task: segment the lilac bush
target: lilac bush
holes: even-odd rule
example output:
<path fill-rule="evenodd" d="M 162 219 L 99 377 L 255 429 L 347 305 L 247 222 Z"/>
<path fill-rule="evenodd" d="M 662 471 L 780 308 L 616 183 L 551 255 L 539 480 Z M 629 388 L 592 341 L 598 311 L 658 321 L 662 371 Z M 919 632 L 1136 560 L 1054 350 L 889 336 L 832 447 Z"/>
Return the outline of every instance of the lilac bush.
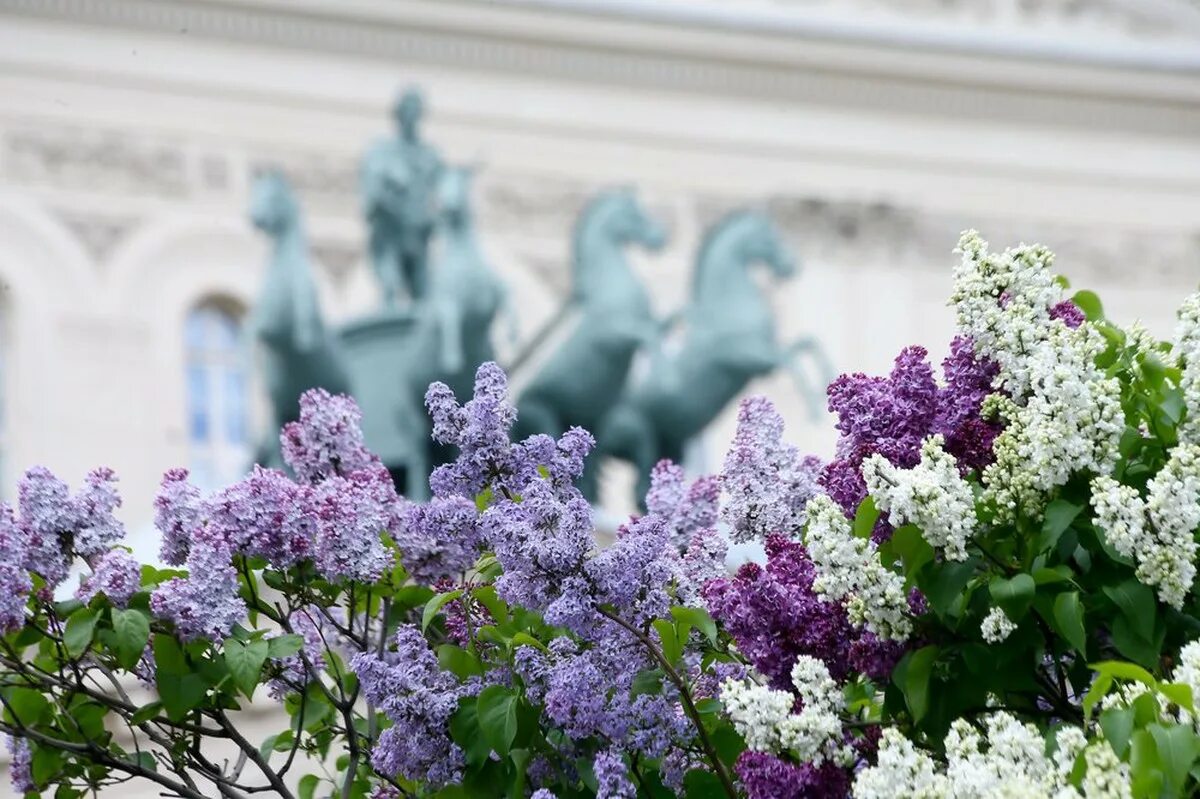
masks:
<path fill-rule="evenodd" d="M 302 397 L 300 418 L 280 432 L 287 472 L 256 467 L 237 483 L 205 496 L 179 468 L 164 475 L 153 509 L 165 568 L 137 564 L 123 544 L 114 474 L 97 468 L 77 491 L 40 466 L 20 480 L 15 508 L 0 505 L 0 731 L 8 735 L 15 791 L 73 799 L 139 779 L 167 797 L 205 797 L 590 797 L 1148 797 L 1195 795 L 1200 773 L 1200 607 L 1194 593 L 1200 489 L 1200 293 L 1185 302 L 1174 343 L 1111 324 L 1092 293 L 1069 294 L 1040 246 L 991 253 L 976 234 L 964 234 L 951 300 L 958 326 L 939 371 L 920 346 L 903 348 L 887 376 L 843 375 L 827 391 L 840 439 L 827 461 L 787 444 L 782 417 L 764 397 L 741 403 L 735 438 L 718 475 L 691 477 L 670 461 L 655 467 L 644 514 L 624 521 L 607 547 L 597 547 L 593 511 L 575 485 L 596 442 L 582 429 L 514 441 L 506 374 L 493 363 L 479 367 L 473 398 L 462 404 L 440 383 L 426 394 L 435 439 L 459 454 L 431 476 L 432 500 L 418 505 L 398 496 L 386 469 L 365 446 L 354 400 L 317 390 Z M 248 739 L 236 713 L 252 701 L 281 703 L 288 720 L 264 741 Z M 724 567 L 729 541 L 761 543 L 765 557 L 731 572 Z"/>

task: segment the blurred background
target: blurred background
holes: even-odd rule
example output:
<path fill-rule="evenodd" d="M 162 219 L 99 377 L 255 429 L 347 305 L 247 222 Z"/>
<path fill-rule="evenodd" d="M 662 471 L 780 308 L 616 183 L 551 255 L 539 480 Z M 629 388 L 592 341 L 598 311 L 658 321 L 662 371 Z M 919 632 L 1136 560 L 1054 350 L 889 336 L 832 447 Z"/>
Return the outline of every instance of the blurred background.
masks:
<path fill-rule="evenodd" d="M 41 462 L 74 483 L 98 463 L 116 469 L 140 555 L 155 552 L 151 498 L 164 469 L 185 464 L 208 486 L 239 477 L 268 420 L 246 322 L 264 276 L 268 244 L 246 219 L 252 177 L 269 167 L 286 173 L 304 208 L 323 313 L 333 322 L 357 318 L 380 302 L 367 256 L 357 168 L 369 144 L 392 131 L 391 106 L 400 88 L 419 85 L 427 99 L 423 136 L 451 162 L 477 166 L 474 203 L 482 250 L 507 285 L 518 316 L 517 336 L 496 335 L 502 362 L 531 347 L 568 297 L 571 225 L 591 194 L 629 184 L 669 231 L 661 253 L 630 253 L 659 316 L 683 307 L 702 231 L 732 208 L 753 207 L 774 218 L 801 270 L 787 282 L 762 276 L 783 342 L 816 335 L 836 371 L 885 372 L 900 346 L 920 342 L 940 360 L 952 332 L 948 297 L 958 231 L 974 226 L 998 249 L 1023 241 L 1049 244 L 1074 286 L 1098 290 L 1111 317 L 1168 335 L 1177 303 L 1200 282 L 1200 4 L 1186 0 L 105 0 L 0 0 L 0 484 L 7 500 L 22 469 Z M 782 371 L 747 386 L 776 400 L 801 448 L 828 456 L 834 437 L 831 420 Z M 715 471 L 732 433 L 736 407 L 730 405 L 688 452 L 693 471 Z M 629 508 L 629 469 L 613 463 L 603 474 L 605 504 L 616 514 Z"/>

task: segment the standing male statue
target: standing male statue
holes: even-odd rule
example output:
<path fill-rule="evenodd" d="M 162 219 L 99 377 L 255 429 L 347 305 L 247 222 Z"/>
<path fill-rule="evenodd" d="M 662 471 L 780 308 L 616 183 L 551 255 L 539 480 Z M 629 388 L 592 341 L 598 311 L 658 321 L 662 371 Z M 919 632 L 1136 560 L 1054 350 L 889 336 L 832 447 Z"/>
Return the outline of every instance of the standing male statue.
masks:
<path fill-rule="evenodd" d="M 393 109 L 399 135 L 381 140 L 372 146 L 362 162 L 361 184 L 369 233 L 369 248 L 373 266 L 382 286 L 386 307 L 395 307 L 400 293 L 406 293 L 413 301 L 422 299 L 428 287 L 428 249 L 435 222 L 434 196 L 443 168 L 442 160 L 436 149 L 420 140 L 419 126 L 424 110 L 424 100 L 417 89 L 409 87 L 400 96 Z"/>

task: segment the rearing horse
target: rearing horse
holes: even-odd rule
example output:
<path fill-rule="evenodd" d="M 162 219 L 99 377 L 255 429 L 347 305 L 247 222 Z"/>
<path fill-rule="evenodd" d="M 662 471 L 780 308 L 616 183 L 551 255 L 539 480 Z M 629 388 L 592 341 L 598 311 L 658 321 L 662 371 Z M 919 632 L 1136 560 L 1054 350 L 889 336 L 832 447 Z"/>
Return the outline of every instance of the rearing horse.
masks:
<path fill-rule="evenodd" d="M 271 402 L 273 419 L 266 429 L 273 431 L 260 445 L 256 458 L 259 464 L 277 466 L 281 464 L 277 431 L 286 423 L 299 417 L 299 396 L 309 388 L 322 387 L 333 393 L 349 393 L 350 386 L 336 338 L 326 329 L 322 319 L 309 259 L 307 242 L 297 203 L 286 180 L 279 173 L 269 172 L 257 177 L 251 189 L 250 218 L 272 241 L 272 250 L 261 292 L 252 319 L 252 328 L 261 346 L 266 385 Z"/>
<path fill-rule="evenodd" d="M 655 251 L 666 242 L 662 228 L 644 212 L 631 189 L 605 191 L 593 199 L 582 212 L 574 229 L 572 261 L 573 290 L 570 302 L 578 313 L 579 324 L 522 393 L 518 402 L 517 432 L 521 435 L 541 432 L 557 436 L 573 425 L 596 431 L 621 394 L 636 350 L 657 337 L 657 328 L 647 293 L 627 262 L 624 249 L 633 243 Z M 596 476 L 590 470 L 583 476 L 585 490 Z"/>
<path fill-rule="evenodd" d="M 753 211 L 735 211 L 717 222 L 706 234 L 697 257 L 691 302 L 682 316 L 687 329 L 681 347 L 671 354 L 660 349 L 654 356 L 644 379 L 625 393 L 598 434 L 600 454 L 631 461 L 639 471 L 638 497 L 645 497 L 652 468 L 662 457 L 681 462 L 685 444 L 706 428 L 749 381 L 789 362 L 796 351 L 812 346 L 807 338 L 786 349 L 778 345 L 772 309 L 753 279 L 749 268 L 756 263 L 765 264 L 778 279 L 792 276 L 797 268 L 768 217 Z"/>

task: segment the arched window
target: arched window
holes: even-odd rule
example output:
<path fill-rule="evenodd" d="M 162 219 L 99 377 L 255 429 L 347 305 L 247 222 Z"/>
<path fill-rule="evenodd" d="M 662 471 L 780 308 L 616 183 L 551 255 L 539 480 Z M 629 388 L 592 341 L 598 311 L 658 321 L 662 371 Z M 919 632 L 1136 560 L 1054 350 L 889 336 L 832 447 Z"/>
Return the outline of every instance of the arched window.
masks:
<path fill-rule="evenodd" d="M 240 477 L 250 460 L 251 452 L 249 429 L 249 383 L 247 349 L 242 335 L 240 315 L 222 303 L 206 302 L 193 309 L 188 315 L 185 326 L 187 409 L 191 469 L 194 481 L 203 491 L 216 489 Z"/>

